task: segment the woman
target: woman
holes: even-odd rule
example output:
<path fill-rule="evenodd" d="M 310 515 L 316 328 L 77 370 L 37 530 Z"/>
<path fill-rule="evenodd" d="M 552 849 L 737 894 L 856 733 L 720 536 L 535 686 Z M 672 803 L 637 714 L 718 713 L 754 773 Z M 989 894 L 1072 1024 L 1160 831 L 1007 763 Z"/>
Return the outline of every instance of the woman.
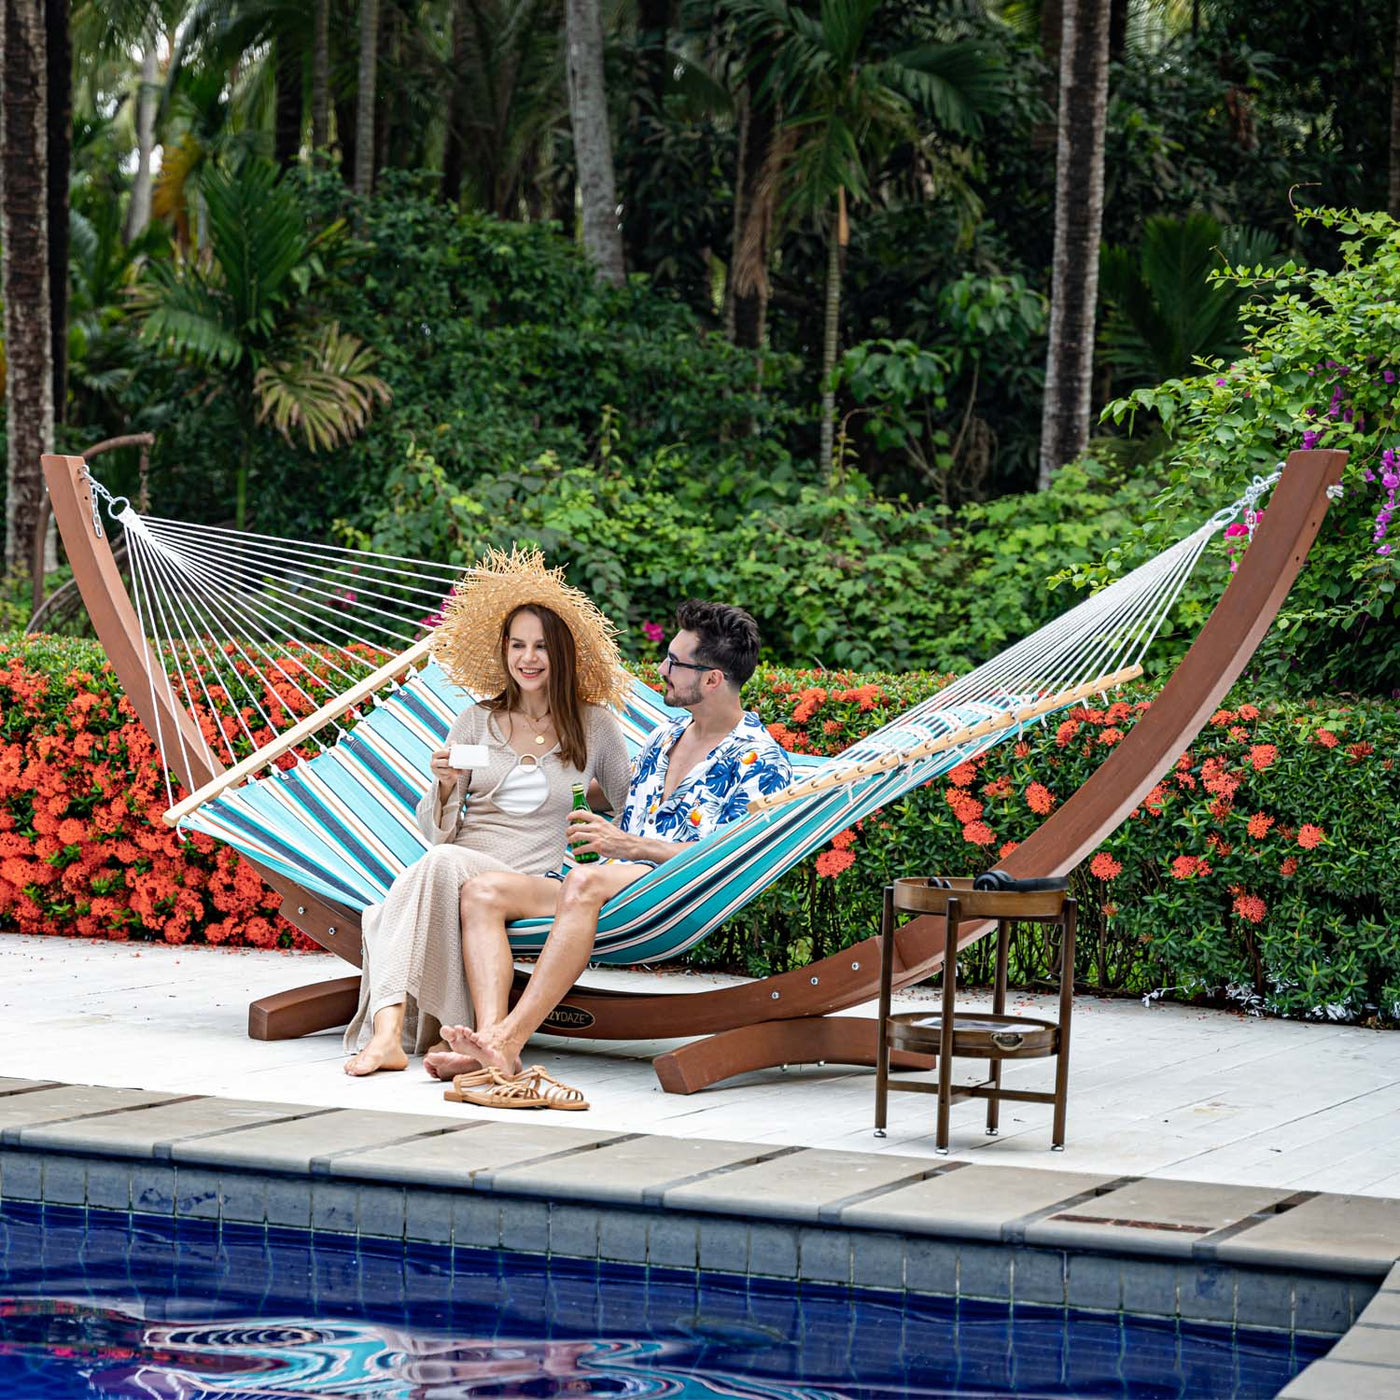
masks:
<path fill-rule="evenodd" d="M 561 570 L 547 570 L 540 552 L 492 553 L 454 592 L 435 640 L 434 655 L 450 679 L 470 692 L 491 697 L 462 710 L 430 761 L 433 783 L 416 807 L 417 822 L 432 848 L 396 878 L 383 904 L 364 910 L 360 1005 L 345 1035 L 348 1075 L 406 1068 L 408 1053 L 421 1053 L 438 1040 L 438 1024 L 473 1024 L 458 907 L 473 877 L 492 870 L 545 876 L 560 870 L 574 785 L 597 781 L 609 803 L 619 810 L 627 795 L 629 765 L 621 728 L 605 704 L 618 704 L 627 692 L 611 625 L 583 594 L 564 583 Z M 453 768 L 453 746 L 472 765 Z"/>

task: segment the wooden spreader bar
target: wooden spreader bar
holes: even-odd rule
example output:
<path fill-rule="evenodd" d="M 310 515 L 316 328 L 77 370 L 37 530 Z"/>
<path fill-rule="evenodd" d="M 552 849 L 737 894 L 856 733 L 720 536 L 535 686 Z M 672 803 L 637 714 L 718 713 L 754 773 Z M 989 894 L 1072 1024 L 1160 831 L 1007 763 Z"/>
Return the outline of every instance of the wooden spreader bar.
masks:
<path fill-rule="evenodd" d="M 903 750 L 893 750 L 832 771 L 822 773 L 779 791 L 750 801 L 749 813 L 767 810 L 827 789 L 846 785 L 952 748 L 956 748 L 998 732 L 1027 723 L 1095 694 L 1118 686 L 1141 676 L 1142 666 L 1135 664 L 1042 699 L 1030 705 L 948 733 Z"/>
<path fill-rule="evenodd" d="M 164 823 L 173 826 L 204 804 L 263 768 L 314 734 L 325 724 L 349 710 L 429 654 L 434 637 L 430 636 L 421 640 L 312 713 L 234 766 L 221 772 L 163 814 Z"/>

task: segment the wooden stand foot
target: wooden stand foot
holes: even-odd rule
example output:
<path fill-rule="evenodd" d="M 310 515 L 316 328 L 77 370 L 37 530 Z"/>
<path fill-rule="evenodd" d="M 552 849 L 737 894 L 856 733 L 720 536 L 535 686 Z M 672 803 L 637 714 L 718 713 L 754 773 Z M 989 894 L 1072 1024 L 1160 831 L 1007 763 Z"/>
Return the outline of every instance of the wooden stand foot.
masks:
<path fill-rule="evenodd" d="M 878 1022 L 868 1017 L 815 1016 L 770 1021 L 722 1032 L 662 1054 L 653 1063 L 662 1088 L 666 1093 L 690 1094 L 738 1074 L 753 1070 L 797 1063 L 828 1063 L 875 1066 L 878 1047 Z M 891 1057 L 893 1067 L 912 1070 L 932 1068 L 933 1056 L 898 1052 Z"/>
<path fill-rule="evenodd" d="M 347 1024 L 354 1016 L 359 1000 L 360 977 L 356 975 L 294 988 L 259 999 L 250 1004 L 248 1016 L 248 1036 L 256 1040 L 276 1040 L 292 1038 Z"/>

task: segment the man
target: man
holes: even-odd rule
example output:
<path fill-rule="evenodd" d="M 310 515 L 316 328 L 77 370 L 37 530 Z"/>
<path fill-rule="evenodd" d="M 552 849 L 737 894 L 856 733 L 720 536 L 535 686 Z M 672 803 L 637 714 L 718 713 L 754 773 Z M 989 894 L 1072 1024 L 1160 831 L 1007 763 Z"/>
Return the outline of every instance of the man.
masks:
<path fill-rule="evenodd" d="M 434 1052 L 425 1063 L 442 1080 L 479 1066 L 516 1072 L 524 1044 L 576 982 L 592 954 L 601 907 L 622 889 L 719 827 L 743 817 L 752 798 L 781 789 L 792 780 L 791 762 L 754 713 L 743 711 L 739 694 L 756 667 L 760 643 L 758 625 L 745 610 L 720 603 L 691 601 L 677 610 L 677 632 L 660 667 L 666 703 L 690 712 L 683 719 L 661 727 L 636 757 L 626 805 L 616 826 L 592 812 L 573 812 L 569 840 L 575 855 L 593 853 L 602 859 L 596 864 L 575 865 L 563 882 L 502 872 L 479 875 L 464 888 L 462 900 L 463 949 L 477 1017 L 476 1027 L 444 1026 L 442 1032 L 453 1052 Z M 553 925 L 527 986 L 515 1008 L 506 1010 L 514 969 L 505 927 L 513 919 L 553 915 Z"/>

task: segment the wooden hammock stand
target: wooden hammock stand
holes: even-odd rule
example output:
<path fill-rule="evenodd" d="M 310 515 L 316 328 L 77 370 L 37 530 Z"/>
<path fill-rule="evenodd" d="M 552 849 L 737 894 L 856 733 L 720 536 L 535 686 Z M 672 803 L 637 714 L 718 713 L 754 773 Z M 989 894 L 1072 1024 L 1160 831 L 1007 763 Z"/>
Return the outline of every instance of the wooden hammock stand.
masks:
<path fill-rule="evenodd" d="M 1248 662 L 1298 574 L 1329 506 L 1328 489 L 1339 483 L 1347 453 L 1318 450 L 1292 453 L 1243 561 L 1196 640 L 1153 704 L 1092 777 L 1000 865 L 1014 876 L 1066 875 L 1130 814 L 1193 740 Z M 740 985 L 687 994 L 628 993 L 576 986 L 542 1027 L 553 1034 L 598 1039 L 700 1038 L 657 1057 L 654 1068 L 666 1092 L 690 1093 L 749 1070 L 792 1063 L 876 1064 L 878 1023 L 872 1018 L 831 1015 L 876 997 L 880 974 L 879 940 L 874 937 L 799 969 Z M 93 626 L 133 706 L 150 732 L 157 733 L 156 708 L 164 731 L 185 733 L 189 772 L 174 770 L 191 793 L 220 772 L 194 756 L 202 745 L 195 721 L 179 703 L 151 692 L 147 667 L 158 664 L 146 644 L 105 534 L 93 531 L 97 513 L 81 457 L 45 455 L 43 466 L 56 520 Z M 256 1039 L 292 1038 L 349 1022 L 357 1003 L 359 978 L 351 975 L 277 993 L 250 1004 L 249 1035 Z M 281 913 L 322 947 L 360 965 L 360 914 L 311 894 L 287 878 L 251 862 L 266 882 L 283 897 Z M 942 963 L 945 932 L 942 916 L 925 915 L 899 929 L 892 986 L 897 990 L 929 977 Z M 981 938 L 994 924 L 962 925 L 959 948 Z"/>

